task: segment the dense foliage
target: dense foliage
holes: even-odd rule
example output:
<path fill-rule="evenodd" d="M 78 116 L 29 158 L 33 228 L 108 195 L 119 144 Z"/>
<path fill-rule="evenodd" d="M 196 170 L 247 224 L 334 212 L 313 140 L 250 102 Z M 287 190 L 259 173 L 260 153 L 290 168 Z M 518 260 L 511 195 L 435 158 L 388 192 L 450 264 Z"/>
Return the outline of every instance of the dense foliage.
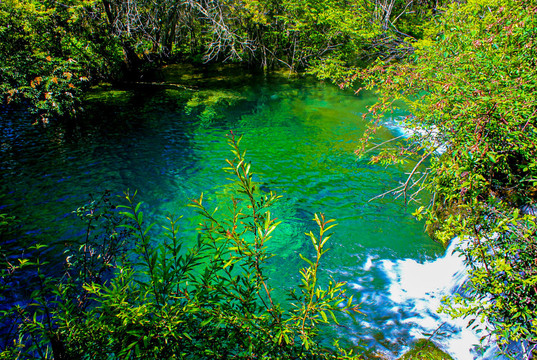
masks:
<path fill-rule="evenodd" d="M 511 1 L 485 1 L 473 0 L 463 4 L 454 4 L 430 24 L 425 38 L 412 44 L 417 49 L 413 56 L 401 63 L 380 62 L 360 73 L 368 88 L 379 90 L 380 102 L 371 108 L 372 126 L 365 136 L 363 146 L 358 152 L 366 152 L 376 130 L 394 106 L 403 102 L 411 114 L 400 122 L 410 134 L 410 139 L 397 145 L 393 142 L 374 147 L 373 162 L 402 162 L 418 154 L 419 158 L 407 180 L 392 192 L 405 197 L 405 201 L 417 200 L 423 188 L 435 194 L 430 204 L 417 210 L 416 215 L 428 217 L 429 229 L 444 243 L 458 235 L 462 240 L 459 250 L 466 260 L 470 276 L 464 292 L 448 300 L 445 310 L 456 316 L 469 317 L 472 321 L 486 319 L 490 334 L 504 345 L 518 340 L 528 354 L 537 344 L 537 246 L 535 218 L 537 169 L 537 4 L 534 0 Z"/>
<path fill-rule="evenodd" d="M 273 297 L 270 282 L 265 273 L 267 262 L 273 255 L 267 249 L 279 222 L 271 216 L 270 208 L 280 197 L 272 193 L 264 195 L 255 190 L 250 166 L 238 146 L 239 141 L 232 134 L 229 140 L 234 157 L 225 169 L 234 179 L 234 189 L 224 210 L 210 210 L 205 206 L 202 195 L 191 203 L 203 219 L 199 226 L 197 240 L 182 238 L 178 218 L 170 215 L 162 232 L 144 224 L 142 204 L 135 202 L 135 195 L 125 194 L 126 204 L 115 209 L 109 193 L 76 210 L 87 230 L 84 238 L 66 247 L 64 272 L 58 277 L 51 277 L 47 264 L 37 259 L 3 259 L 2 284 L 7 284 L 22 273 L 26 276 L 35 274 L 36 286 L 32 293 L 30 302 L 23 302 L 3 312 L 3 321 L 8 320 L 12 328 L 0 358 L 19 359 L 33 358 L 60 359 L 86 358 L 90 359 L 169 358 L 202 359 L 305 358 L 310 359 L 351 358 L 350 354 L 321 346 L 318 337 L 322 324 L 337 323 L 336 313 L 352 313 L 357 311 L 352 297 L 345 297 L 345 283 L 321 278 L 319 267 L 330 237 L 329 230 L 336 225 L 321 214 L 314 217 L 320 235 L 307 234 L 314 248 L 315 257 L 311 259 L 301 255 L 305 265 L 300 271 L 300 285 L 289 291 L 288 302 L 278 303 Z"/>
<path fill-rule="evenodd" d="M 383 57 L 398 57 L 412 51 L 412 47 L 405 47 L 402 38 L 409 36 L 398 28 L 420 37 L 422 23 L 434 13 L 438 2 L 390 0 L 379 1 L 363 0 L 344 1 L 294 0 L 277 1 L 267 0 L 192 0 L 180 2 L 164 0 L 153 1 L 137 0 L 70 0 L 66 1 L 8 0 L 0 2 L 0 93 L 6 103 L 22 101 L 28 104 L 38 120 L 45 124 L 53 117 L 73 118 L 81 111 L 81 90 L 97 80 L 138 82 L 145 68 L 158 66 L 167 61 L 210 62 L 238 61 L 256 68 L 286 67 L 293 71 L 313 67 L 313 72 L 326 76 L 364 58 Z"/>
<path fill-rule="evenodd" d="M 36 114 L 36 119 L 46 124 L 51 117 L 74 117 L 80 109 L 80 101 L 81 91 L 85 89 L 90 78 L 98 79 L 108 77 L 117 70 L 118 57 L 116 44 L 108 36 L 107 32 L 96 31 L 100 26 L 99 14 L 95 12 L 92 1 L 70 1 L 64 2 L 44 1 L 8 0 L 0 2 L 0 92 L 5 103 L 20 102 L 30 105 L 29 110 Z"/>

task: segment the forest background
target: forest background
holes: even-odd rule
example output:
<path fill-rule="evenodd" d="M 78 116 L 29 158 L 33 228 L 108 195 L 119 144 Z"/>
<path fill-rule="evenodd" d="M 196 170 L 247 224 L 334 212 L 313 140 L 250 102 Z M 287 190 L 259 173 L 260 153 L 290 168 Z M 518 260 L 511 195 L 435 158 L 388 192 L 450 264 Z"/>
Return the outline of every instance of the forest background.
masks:
<path fill-rule="evenodd" d="M 489 333 L 509 355 L 513 341 L 522 344 L 524 356 L 529 356 L 537 344 L 537 255 L 535 213 L 537 171 L 536 140 L 537 99 L 536 54 L 537 4 L 534 0 L 500 1 L 357 0 L 345 1 L 263 1 L 71 0 L 61 1 L 3 0 L 0 4 L 0 89 L 4 106 L 25 106 L 34 116 L 35 126 L 45 126 L 52 121 L 75 123 L 84 115 L 84 92 L 103 80 L 115 84 L 144 83 L 144 74 L 168 63 L 238 62 L 249 68 L 267 71 L 282 67 L 332 80 L 341 87 L 368 88 L 379 92 L 379 100 L 365 116 L 371 123 L 356 152 L 367 157 L 383 115 L 402 101 L 411 113 L 404 122 L 414 135 L 403 142 L 386 142 L 370 161 L 388 164 L 420 159 L 406 181 L 390 193 L 410 204 L 422 190 L 433 194 L 431 203 L 416 209 L 415 216 L 426 218 L 430 235 L 447 244 L 455 235 L 464 240 L 459 248 L 470 270 L 465 292 L 446 300 L 443 311 L 473 321 L 486 319 Z M 279 199 L 271 194 L 259 199 L 252 187 L 250 167 L 234 135 L 229 138 L 233 156 L 227 169 L 236 181 L 238 196 L 251 205 L 243 212 L 232 197 L 233 217 L 221 220 L 204 207 L 202 197 L 193 204 L 207 220 L 201 228 L 197 246 L 182 250 L 174 217 L 169 219 L 168 238 L 152 250 L 153 239 L 133 195 L 126 194 L 120 212 L 108 197 L 78 210 L 89 228 L 62 279 L 49 279 L 38 259 L 14 258 L 3 253 L 2 286 L 9 286 L 9 279 L 30 268 L 38 280 L 32 304 L 2 311 L 14 323 L 13 344 L 2 350 L 4 357 L 76 358 L 81 357 L 186 357 L 245 358 L 264 357 L 349 357 L 349 352 L 336 346 L 330 350 L 317 343 L 318 324 L 336 320 L 335 311 L 356 312 L 352 298 L 344 298 L 344 285 L 334 281 L 322 290 L 315 279 L 331 223 L 318 214 L 319 235 L 310 234 L 317 257 L 305 260 L 302 284 L 294 295 L 292 311 L 273 303 L 262 268 L 268 256 L 265 245 L 278 223 L 270 217 L 269 205 Z M 16 227 L 16 219 L 2 213 L 1 237 L 7 239 Z M 135 259 L 124 256 L 127 248 L 137 255 Z M 216 348 L 214 340 L 224 338 L 228 339 Z"/>

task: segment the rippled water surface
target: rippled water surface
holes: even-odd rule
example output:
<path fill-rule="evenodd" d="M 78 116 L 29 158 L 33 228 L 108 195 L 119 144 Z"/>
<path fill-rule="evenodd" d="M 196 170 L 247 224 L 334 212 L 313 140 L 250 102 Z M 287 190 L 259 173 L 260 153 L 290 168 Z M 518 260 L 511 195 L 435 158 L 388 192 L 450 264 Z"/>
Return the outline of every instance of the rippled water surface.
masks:
<path fill-rule="evenodd" d="M 4 111 L 1 115 L 0 134 L 1 178 L 0 211 L 15 215 L 23 222 L 22 234 L 28 241 L 59 242 L 80 235 L 81 229 L 72 211 L 88 200 L 88 194 L 97 194 L 107 188 L 117 195 L 128 189 L 138 189 L 138 199 L 145 201 L 145 216 L 160 223 L 167 211 L 184 215 L 183 229 L 192 229 L 196 221 L 190 209 L 184 208 L 190 199 L 204 192 L 206 200 L 218 206 L 229 193 L 229 182 L 221 169 L 231 155 L 225 136 L 230 131 L 243 136 L 241 147 L 247 151 L 260 191 L 273 191 L 283 196 L 273 213 L 283 221 L 270 248 L 278 255 L 271 262 L 269 272 L 273 288 L 286 289 L 298 278 L 299 254 L 312 255 L 311 244 L 303 233 L 314 229 L 312 218 L 315 212 L 323 212 L 338 222 L 323 269 L 328 274 L 349 284 L 349 290 L 361 303 L 362 315 L 344 320 L 344 327 L 333 329 L 350 344 L 381 349 L 389 354 L 397 354 L 416 338 L 441 323 L 431 309 L 424 310 L 415 306 L 417 300 L 400 300 L 393 285 L 403 283 L 404 263 L 428 264 L 444 254 L 445 250 L 423 233 L 423 226 L 410 215 L 413 209 L 404 207 L 401 201 L 386 199 L 368 202 L 371 198 L 397 185 L 413 165 L 386 169 L 357 159 L 353 152 L 365 127 L 361 116 L 374 100 L 368 93 L 357 96 L 327 83 L 278 75 L 257 75 L 214 69 L 210 72 L 171 67 L 164 70 L 172 83 L 186 86 L 149 86 L 132 90 L 96 90 L 91 96 L 86 116 L 92 124 L 69 128 L 53 126 L 43 129 L 31 126 L 31 121 L 24 112 Z M 379 133 L 380 141 L 394 136 L 389 129 Z M 194 236 L 185 230 L 185 237 Z"/>

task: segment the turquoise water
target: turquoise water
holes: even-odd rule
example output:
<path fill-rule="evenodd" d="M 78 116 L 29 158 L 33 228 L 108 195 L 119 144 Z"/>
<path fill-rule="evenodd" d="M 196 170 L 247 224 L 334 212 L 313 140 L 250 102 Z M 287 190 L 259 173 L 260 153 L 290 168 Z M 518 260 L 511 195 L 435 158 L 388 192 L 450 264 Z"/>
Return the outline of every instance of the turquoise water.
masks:
<path fill-rule="evenodd" d="M 354 151 L 365 126 L 361 116 L 374 101 L 373 94 L 345 92 L 332 85 L 305 78 L 288 78 L 285 74 L 259 75 L 215 69 L 193 73 L 194 69 L 171 67 L 163 70 L 174 84 L 188 84 L 188 89 L 161 86 L 109 91 L 96 90 L 87 109 L 87 124 L 71 128 L 56 126 L 40 129 L 30 125 L 31 121 L 24 112 L 4 111 L 1 115 L 0 135 L 1 153 L 0 211 L 17 216 L 24 225 L 18 242 L 61 242 L 80 235 L 82 228 L 71 212 L 88 200 L 88 194 L 98 194 L 107 188 L 117 195 L 128 189 L 138 189 L 138 199 L 145 202 L 146 218 L 162 223 L 166 213 L 173 212 L 184 216 L 182 223 L 187 240 L 198 219 L 185 204 L 203 192 L 207 201 L 215 206 L 221 205 L 229 192 L 227 176 L 221 169 L 231 154 L 225 137 L 230 131 L 243 136 L 241 147 L 246 150 L 261 191 L 278 193 L 283 196 L 273 212 L 282 222 L 270 246 L 276 257 L 272 259 L 268 272 L 272 287 L 283 290 L 298 281 L 299 254 L 312 255 L 311 242 L 303 233 L 314 229 L 313 213 L 323 212 L 338 223 L 322 268 L 328 275 L 349 283 L 349 290 L 362 304 L 363 317 L 344 319 L 344 327 L 333 330 L 350 346 L 359 344 L 394 354 L 400 353 L 415 337 L 420 324 L 403 321 L 413 316 L 412 311 L 401 308 L 388 296 L 391 282 L 385 264 L 403 259 L 423 263 L 441 257 L 446 250 L 423 233 L 423 225 L 410 216 L 415 207 L 406 208 L 401 201 L 388 198 L 368 202 L 371 198 L 398 185 L 413 165 L 385 168 L 356 158 Z M 394 137 L 394 130 L 383 130 L 378 134 L 379 142 Z"/>

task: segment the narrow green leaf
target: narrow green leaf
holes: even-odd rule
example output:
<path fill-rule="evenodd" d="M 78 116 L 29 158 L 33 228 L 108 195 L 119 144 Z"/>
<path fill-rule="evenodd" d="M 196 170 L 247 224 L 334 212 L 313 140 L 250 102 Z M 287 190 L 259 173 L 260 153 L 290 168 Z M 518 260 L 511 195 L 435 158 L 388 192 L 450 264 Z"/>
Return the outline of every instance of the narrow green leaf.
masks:
<path fill-rule="evenodd" d="M 312 261 L 305 257 L 301 254 L 299 254 L 299 256 L 302 260 L 306 261 L 312 268 L 314 265 L 314 263 Z"/>

